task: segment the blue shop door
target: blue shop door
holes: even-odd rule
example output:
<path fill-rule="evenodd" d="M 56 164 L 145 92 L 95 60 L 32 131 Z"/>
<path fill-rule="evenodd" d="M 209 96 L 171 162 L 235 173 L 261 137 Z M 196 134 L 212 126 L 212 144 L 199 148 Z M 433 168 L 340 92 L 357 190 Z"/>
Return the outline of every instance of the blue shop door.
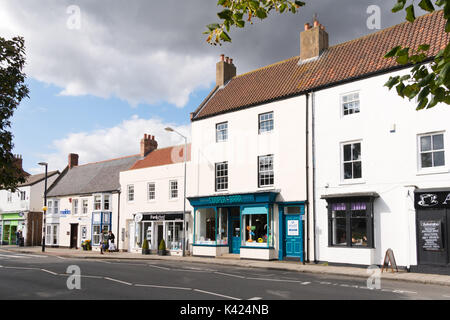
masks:
<path fill-rule="evenodd" d="M 240 229 L 240 218 L 239 216 L 237 217 L 231 217 L 230 221 L 231 227 L 231 236 L 230 253 L 237 254 L 241 253 L 240 252 L 241 237 L 240 234 L 241 234 Z"/>
<path fill-rule="evenodd" d="M 303 225 L 301 218 L 301 215 L 285 215 L 285 252 L 286 257 L 290 257 L 303 259 Z"/>

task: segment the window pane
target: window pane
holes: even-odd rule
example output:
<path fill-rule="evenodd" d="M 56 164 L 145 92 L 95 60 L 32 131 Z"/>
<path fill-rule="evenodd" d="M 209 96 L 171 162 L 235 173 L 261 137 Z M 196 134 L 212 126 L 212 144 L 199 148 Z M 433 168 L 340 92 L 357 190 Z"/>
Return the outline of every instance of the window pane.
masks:
<path fill-rule="evenodd" d="M 351 161 L 352 157 L 351 156 L 351 146 L 350 144 L 348 145 L 344 145 L 343 149 L 344 151 L 344 161 Z"/>
<path fill-rule="evenodd" d="M 225 208 L 219 208 L 218 215 L 218 231 L 217 244 L 223 245 L 227 245 L 228 243 L 228 210 Z"/>
<path fill-rule="evenodd" d="M 359 210 L 357 211 L 352 211 L 351 223 L 352 241 L 352 246 L 368 246 L 367 235 L 367 214 L 365 210 Z"/>
<path fill-rule="evenodd" d="M 363 164 L 359 161 L 353 163 L 353 179 L 357 179 L 362 178 L 362 168 L 361 164 Z"/>
<path fill-rule="evenodd" d="M 206 209 L 199 209 L 196 211 L 195 224 L 195 244 L 215 244 L 216 237 L 215 228 L 215 211 L 211 207 Z"/>
<path fill-rule="evenodd" d="M 431 151 L 431 136 L 424 136 L 426 137 L 421 137 L 420 140 L 421 147 L 421 151 Z"/>
<path fill-rule="evenodd" d="M 432 153 L 422 153 L 421 156 L 421 160 L 422 168 L 427 168 L 432 167 Z"/>
<path fill-rule="evenodd" d="M 335 245 L 345 245 L 347 244 L 346 235 L 346 212 L 344 211 L 332 211 L 332 244 Z"/>
<path fill-rule="evenodd" d="M 440 151 L 442 152 L 434 152 L 433 155 L 433 165 L 436 166 L 444 166 L 445 164 L 445 156 L 444 151 Z"/>
<path fill-rule="evenodd" d="M 353 150 L 352 154 L 353 154 L 352 160 L 361 160 L 361 144 L 359 143 L 355 143 L 357 144 L 352 144 L 352 148 Z"/>
<path fill-rule="evenodd" d="M 434 135 L 433 138 L 433 150 L 440 150 L 444 149 L 443 133 L 438 135 Z"/>
<path fill-rule="evenodd" d="M 352 163 L 345 163 L 344 166 L 344 179 L 352 179 L 353 175 L 352 174 Z"/>

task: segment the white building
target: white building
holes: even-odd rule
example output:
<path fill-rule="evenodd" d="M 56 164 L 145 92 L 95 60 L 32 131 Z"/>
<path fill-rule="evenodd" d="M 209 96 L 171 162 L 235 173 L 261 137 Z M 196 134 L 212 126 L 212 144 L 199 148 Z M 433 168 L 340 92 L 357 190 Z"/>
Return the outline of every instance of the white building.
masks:
<path fill-rule="evenodd" d="M 45 174 L 30 175 L 26 173 L 26 181 L 18 186 L 17 190 L 13 192 L 9 190 L 0 190 L 0 245 L 16 244 L 16 232 L 21 230 L 24 238 L 24 246 L 41 245 L 42 233 L 42 219 L 44 202 Z M 49 188 L 59 175 L 59 171 L 47 172 L 47 188 Z M 17 156 L 17 163 L 22 169 L 22 158 Z"/>
<path fill-rule="evenodd" d="M 47 205 L 48 209 L 46 217 L 46 245 L 53 246 L 75 248 L 79 248 L 84 240 L 90 240 L 94 249 L 100 249 L 100 235 L 112 231 L 116 238 L 115 243 L 120 242 L 121 235 L 119 226 L 120 212 L 120 195 L 121 191 L 119 177 L 120 172 L 128 169 L 138 160 L 142 159 L 148 153 L 157 148 L 157 142 L 146 135 L 141 141 L 141 154 L 82 165 L 78 165 L 78 154 L 69 154 L 68 164 L 48 193 Z"/>
<path fill-rule="evenodd" d="M 192 233 L 192 208 L 187 200 L 184 208 L 184 176 L 185 172 L 184 161 L 184 145 L 153 150 L 143 159 L 138 161 L 128 170 L 120 172 L 121 198 L 121 207 L 120 224 L 123 235 L 119 244 L 119 248 L 132 252 L 141 252 L 144 240 L 147 239 L 151 252 L 156 252 L 163 238 L 169 255 L 182 255 L 183 223 L 183 213 L 186 209 L 185 219 L 187 244 L 191 244 L 192 238 L 188 236 Z M 186 168 L 190 173 L 190 145 L 188 145 Z"/>

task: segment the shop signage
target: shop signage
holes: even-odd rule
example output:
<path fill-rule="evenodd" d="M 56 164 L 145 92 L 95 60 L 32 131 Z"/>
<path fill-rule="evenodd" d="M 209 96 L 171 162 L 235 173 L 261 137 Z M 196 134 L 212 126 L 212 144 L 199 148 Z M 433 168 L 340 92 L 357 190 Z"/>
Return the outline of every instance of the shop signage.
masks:
<path fill-rule="evenodd" d="M 415 209 L 433 208 L 437 208 L 439 209 L 446 208 L 450 209 L 450 192 L 426 192 L 422 193 L 415 193 Z"/>
<path fill-rule="evenodd" d="M 137 213 L 134 218 L 135 222 L 139 223 L 140 222 L 141 222 L 143 218 L 143 214 L 141 213 Z"/>
<path fill-rule="evenodd" d="M 299 221 L 297 220 L 289 220 L 288 223 L 288 236 L 298 236 L 299 234 Z"/>
<path fill-rule="evenodd" d="M 439 251 L 443 249 L 443 246 L 441 232 L 441 226 L 442 224 L 440 220 L 436 220 L 432 221 L 431 220 L 427 221 L 419 221 L 419 227 L 420 237 L 422 241 L 422 249 L 426 251 Z"/>
<path fill-rule="evenodd" d="M 179 220 L 183 220 L 183 214 L 144 214 L 143 219 L 141 220 L 150 221 L 166 221 Z"/>
<path fill-rule="evenodd" d="M 60 211 L 60 216 L 65 216 L 70 215 L 71 211 L 67 209 L 63 210 Z"/>

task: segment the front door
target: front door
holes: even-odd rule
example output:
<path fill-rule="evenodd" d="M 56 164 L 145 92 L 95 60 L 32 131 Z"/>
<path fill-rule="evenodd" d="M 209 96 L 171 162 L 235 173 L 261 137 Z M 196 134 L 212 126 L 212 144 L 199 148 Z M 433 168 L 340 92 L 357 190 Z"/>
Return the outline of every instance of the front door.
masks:
<path fill-rule="evenodd" d="M 158 238 L 157 247 L 159 250 L 159 244 L 161 243 L 161 239 L 162 240 L 164 235 L 163 234 L 164 226 L 161 224 L 159 224 L 158 227 Z"/>
<path fill-rule="evenodd" d="M 285 252 L 286 257 L 303 259 L 303 254 L 302 224 L 301 215 L 300 214 L 296 215 L 285 215 L 285 232 L 284 234 L 285 238 L 284 244 L 285 242 Z"/>
<path fill-rule="evenodd" d="M 240 217 L 238 216 L 233 216 L 230 218 L 231 232 L 231 240 L 230 253 L 237 254 L 241 253 L 240 252 L 241 237 L 240 234 Z"/>
<path fill-rule="evenodd" d="M 78 224 L 71 224 L 71 228 L 70 243 L 70 248 L 74 248 L 77 249 L 78 237 Z"/>
<path fill-rule="evenodd" d="M 442 209 L 430 209 L 426 210 L 417 210 L 417 242 L 418 246 L 417 250 L 418 254 L 418 265 L 425 265 L 446 266 L 450 263 L 449 258 L 450 252 L 449 247 L 450 243 L 448 238 L 450 226 L 450 210 Z"/>

